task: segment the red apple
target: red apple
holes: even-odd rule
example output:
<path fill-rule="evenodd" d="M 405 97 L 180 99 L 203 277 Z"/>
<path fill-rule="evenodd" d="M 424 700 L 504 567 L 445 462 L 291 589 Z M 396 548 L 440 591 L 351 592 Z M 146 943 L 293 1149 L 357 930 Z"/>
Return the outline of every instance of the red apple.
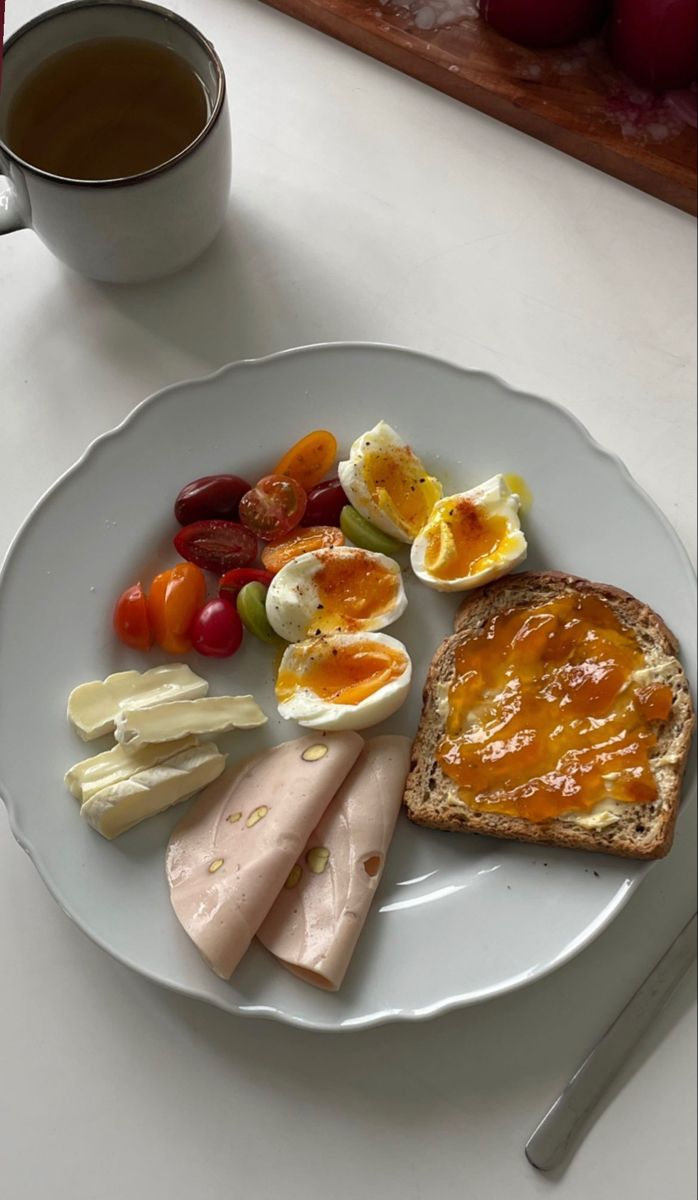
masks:
<path fill-rule="evenodd" d="M 611 52 L 615 65 L 640 85 L 659 91 L 686 87 L 696 78 L 698 50 L 698 0 L 615 0 L 611 24 Z"/>
<path fill-rule="evenodd" d="M 558 46 L 584 38 L 598 32 L 610 9 L 610 0 L 480 0 L 480 15 L 499 33 L 522 45 L 539 48 Z"/>

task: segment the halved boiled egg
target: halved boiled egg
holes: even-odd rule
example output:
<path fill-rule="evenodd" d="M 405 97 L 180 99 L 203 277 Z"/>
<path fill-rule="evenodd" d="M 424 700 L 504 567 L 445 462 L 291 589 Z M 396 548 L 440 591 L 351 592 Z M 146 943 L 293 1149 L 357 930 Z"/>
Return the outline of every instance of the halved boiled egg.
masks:
<path fill-rule="evenodd" d="M 511 491 L 502 475 L 497 475 L 477 487 L 463 493 L 441 499 L 435 506 L 427 523 L 413 543 L 411 551 L 411 566 L 420 580 L 438 591 L 461 591 L 479 587 L 507 573 L 523 562 L 527 553 L 527 544 L 519 522 L 520 497 Z"/>
<path fill-rule="evenodd" d="M 267 616 L 275 632 L 288 641 L 297 642 L 311 636 L 340 631 L 355 632 L 378 630 L 397 620 L 404 611 L 407 603 L 400 567 L 394 560 L 382 554 L 351 547 L 335 547 L 328 549 L 308 552 L 292 560 L 275 575 L 268 589 L 266 601 Z"/>
<path fill-rule="evenodd" d="M 302 726 L 319 730 L 364 729 L 389 717 L 402 705 L 409 691 L 412 671 L 411 661 L 404 645 L 396 639 L 380 633 L 334 633 L 290 645 L 283 655 L 276 682 L 277 709 L 282 717 L 295 720 Z"/>
<path fill-rule="evenodd" d="M 386 533 L 403 542 L 412 542 L 426 523 L 435 504 L 444 491 L 439 481 L 427 473 L 422 463 L 412 450 L 386 422 L 380 421 L 375 427 L 356 440 L 351 447 L 349 460 L 338 463 L 338 471 L 340 482 L 351 503 L 361 515 Z"/>

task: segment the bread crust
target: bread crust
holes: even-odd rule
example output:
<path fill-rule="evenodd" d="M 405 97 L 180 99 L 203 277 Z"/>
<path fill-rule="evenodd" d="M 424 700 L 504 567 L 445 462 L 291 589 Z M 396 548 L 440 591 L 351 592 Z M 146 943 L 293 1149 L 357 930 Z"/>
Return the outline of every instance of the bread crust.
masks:
<path fill-rule="evenodd" d="M 427 827 L 649 860 L 665 856 L 671 847 L 695 719 L 688 683 L 678 657 L 678 641 L 661 618 L 647 605 L 619 588 L 560 572 L 522 572 L 466 594 L 455 616 L 455 633 L 444 640 L 435 653 L 424 686 L 422 715 L 412 751 L 412 762 L 403 800 L 410 820 Z M 633 630 L 650 666 L 662 663 L 662 679 L 671 685 L 674 697 L 671 714 L 661 729 L 650 761 L 659 792 L 653 804 L 627 805 L 617 821 L 604 829 L 586 830 L 569 815 L 539 824 L 517 817 L 471 809 L 459 798 L 457 786 L 445 775 L 435 758 L 444 727 L 437 700 L 452 679 L 456 649 L 476 636 L 493 615 L 518 607 L 543 604 L 568 591 L 596 595 L 607 602 L 622 625 Z"/>

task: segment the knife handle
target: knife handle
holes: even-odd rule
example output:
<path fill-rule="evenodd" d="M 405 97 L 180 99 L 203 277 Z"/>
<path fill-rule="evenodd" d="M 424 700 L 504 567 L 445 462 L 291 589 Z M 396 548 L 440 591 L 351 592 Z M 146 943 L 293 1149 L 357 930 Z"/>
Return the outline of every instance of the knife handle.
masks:
<path fill-rule="evenodd" d="M 542 1171 L 549 1171 L 559 1166 L 572 1153 L 589 1117 L 636 1044 L 651 1024 L 696 956 L 696 913 L 689 921 L 622 1011 L 579 1067 L 568 1084 L 538 1125 L 525 1146 L 526 1157 L 533 1166 Z"/>

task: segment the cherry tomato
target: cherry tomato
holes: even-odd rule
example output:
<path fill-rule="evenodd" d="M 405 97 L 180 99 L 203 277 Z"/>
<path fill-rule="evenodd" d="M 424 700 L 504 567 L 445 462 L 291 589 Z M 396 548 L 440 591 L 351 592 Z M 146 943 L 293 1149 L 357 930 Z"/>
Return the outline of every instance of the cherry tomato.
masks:
<path fill-rule="evenodd" d="M 243 625 L 234 604 L 224 597 L 218 597 L 208 601 L 195 616 L 191 629 L 191 636 L 194 649 L 203 655 L 214 657 L 230 657 L 239 649 L 243 635 Z"/>
<path fill-rule="evenodd" d="M 149 620 L 147 600 L 142 584 L 138 582 L 124 591 L 117 600 L 113 615 L 114 630 L 121 641 L 134 649 L 146 651 L 152 646 L 153 638 Z"/>
<path fill-rule="evenodd" d="M 269 543 L 263 550 L 261 556 L 262 562 L 269 572 L 276 573 L 291 560 L 307 552 L 344 545 L 346 539 L 340 529 L 332 527 L 317 526 L 305 528 L 298 528 L 288 537 L 282 540 Z"/>
<path fill-rule="evenodd" d="M 202 477 L 191 482 L 181 489 L 175 501 L 174 510 L 175 519 L 184 526 L 203 519 L 222 518 L 237 520 L 239 503 L 243 495 L 250 490 L 250 484 L 239 476 L 228 474 L 219 474 Z"/>
<path fill-rule="evenodd" d="M 151 583 L 148 599 L 148 612 L 154 637 L 159 646 L 170 653 L 183 654 L 192 648 L 189 630 L 196 614 L 206 600 L 206 584 L 201 569 L 190 563 L 182 563 L 156 576 Z"/>
<path fill-rule="evenodd" d="M 222 576 L 219 582 L 219 594 L 234 603 L 240 591 L 247 583 L 254 582 L 260 583 L 267 588 L 273 577 L 271 571 L 254 568 L 235 568 Z"/>
<path fill-rule="evenodd" d="M 320 482 L 335 462 L 337 455 L 337 441 L 333 434 L 325 430 L 317 430 L 310 433 L 295 443 L 279 462 L 274 470 L 273 474 L 288 477 L 296 481 L 307 491 Z"/>
<path fill-rule="evenodd" d="M 308 494 L 308 501 L 302 524 L 306 526 L 339 526 L 339 521 L 342 508 L 349 503 L 348 499 L 337 477 L 319 483 Z"/>
<path fill-rule="evenodd" d="M 277 475 L 270 475 L 261 479 L 240 501 L 240 519 L 245 527 L 262 540 L 267 541 L 283 537 L 299 524 L 303 517 L 307 503 L 307 496 L 305 491 L 295 480 Z M 248 565 L 240 563 L 231 565 Z"/>
<path fill-rule="evenodd" d="M 254 561 L 257 553 L 257 544 L 256 539 L 249 529 L 235 522 L 226 520 L 202 520 L 183 527 L 174 539 L 175 548 L 182 557 L 202 568 L 220 575 L 235 567 L 248 565 Z"/>

